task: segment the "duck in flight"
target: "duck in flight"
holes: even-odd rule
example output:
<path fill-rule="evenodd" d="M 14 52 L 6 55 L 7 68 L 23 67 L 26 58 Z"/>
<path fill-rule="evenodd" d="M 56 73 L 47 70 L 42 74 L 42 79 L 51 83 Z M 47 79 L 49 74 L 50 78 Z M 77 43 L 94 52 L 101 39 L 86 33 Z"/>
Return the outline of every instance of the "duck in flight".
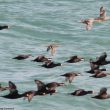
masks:
<path fill-rule="evenodd" d="M 47 46 L 47 52 L 50 51 L 51 51 L 51 52 L 52 57 L 55 53 L 56 52 L 56 48 L 59 47 L 57 44 L 51 44 Z"/>
<path fill-rule="evenodd" d="M 13 82 L 9 81 L 8 84 L 9 82 L 9 94 L 7 95 L 1 96 L 1 97 L 9 99 L 15 99 L 23 97 L 25 94 L 19 94 L 16 86 Z"/>
<path fill-rule="evenodd" d="M 34 80 L 37 86 L 38 91 L 37 89 L 37 91 L 33 90 L 26 92 L 24 93 L 26 94 L 24 98 L 25 100 L 27 98 L 29 102 L 31 101 L 34 96 L 38 95 L 43 96 L 47 94 L 50 94 L 51 95 L 56 92 L 55 88 L 53 91 L 52 89 L 50 90 L 47 89 L 46 84 L 39 80 Z"/>
<path fill-rule="evenodd" d="M 29 102 L 30 102 L 33 97 L 34 96 L 38 95 L 42 95 L 42 96 L 47 94 L 51 94 L 55 93 L 55 90 L 47 90 L 45 84 L 38 80 L 35 80 L 35 82 L 37 85 L 38 90 L 37 91 L 33 90 L 27 91 L 21 94 L 20 95 L 17 89 L 17 87 L 13 82 L 9 81 L 8 83 L 9 83 L 8 91 L 9 89 L 9 94 L 8 95 L 0 96 L 7 99 L 16 99 L 24 97 L 25 100 L 27 98 Z"/>
<path fill-rule="evenodd" d="M 36 91 L 31 91 L 27 92 L 27 94 L 25 98 L 28 98 L 29 103 L 32 99 L 34 97 L 32 96 L 41 95 L 43 96 L 47 94 L 53 95 L 52 94 L 56 93 L 56 88 L 60 86 L 63 86 L 64 84 L 65 83 L 60 83 L 54 82 L 48 83 L 46 84 L 39 80 L 35 80 L 35 82 L 37 85 L 38 90 Z M 25 94 L 26 94 L 26 93 L 25 92 Z"/>
<path fill-rule="evenodd" d="M 70 95 L 77 96 L 83 96 L 89 94 L 93 94 L 94 92 L 90 90 L 91 91 L 87 91 L 83 89 L 80 89 L 76 90 L 74 92 L 70 93 Z"/>
<path fill-rule="evenodd" d="M 7 25 L 0 25 L 0 30 L 7 29 L 10 27 Z"/>
<path fill-rule="evenodd" d="M 105 9 L 102 7 L 100 8 L 99 17 L 95 18 L 92 18 L 81 20 L 81 24 L 82 23 L 86 24 L 86 30 L 91 30 L 93 26 L 93 23 L 98 22 L 102 22 L 110 19 L 110 16 L 107 16 L 106 13 Z"/>
<path fill-rule="evenodd" d="M 96 70 L 105 71 L 107 70 L 104 68 L 100 68 L 100 65 L 94 64 L 92 59 L 91 58 L 89 62 L 90 64 L 90 68 L 92 68 L 88 71 L 85 72 L 89 73 L 94 74 L 95 69 Z"/>
<path fill-rule="evenodd" d="M 71 57 L 70 58 L 70 59 L 65 62 L 72 63 L 76 63 L 84 60 L 85 59 L 76 55 Z"/>
<path fill-rule="evenodd" d="M 33 55 L 29 54 L 26 55 L 22 54 L 20 54 L 22 55 L 19 55 L 13 58 L 13 59 L 22 60 L 29 58 L 29 57 Z"/>
<path fill-rule="evenodd" d="M 96 60 L 91 63 L 101 66 L 99 65 L 106 65 L 110 63 L 110 61 L 106 60 L 107 56 L 107 53 L 105 52 L 103 52 L 100 56 L 96 58 Z"/>
<path fill-rule="evenodd" d="M 100 8 L 100 14 L 99 18 L 102 18 L 103 21 L 109 20 L 110 18 L 110 16 L 108 16 L 106 15 L 106 11 L 103 6 L 101 7 Z"/>
<path fill-rule="evenodd" d="M 65 78 L 66 83 L 68 80 L 70 84 L 71 82 L 72 84 L 72 80 L 73 81 L 75 77 L 80 75 L 80 73 L 73 72 L 70 72 L 66 73 L 62 75 L 59 76 L 64 76 Z"/>

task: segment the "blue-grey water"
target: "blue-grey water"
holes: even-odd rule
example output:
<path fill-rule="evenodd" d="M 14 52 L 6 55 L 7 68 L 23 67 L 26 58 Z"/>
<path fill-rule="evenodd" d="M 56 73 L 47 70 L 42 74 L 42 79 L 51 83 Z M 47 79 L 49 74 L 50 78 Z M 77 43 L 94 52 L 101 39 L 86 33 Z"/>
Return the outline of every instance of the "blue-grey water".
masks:
<path fill-rule="evenodd" d="M 12 100 L 0 98 L 0 108 L 14 108 L 14 110 L 110 110 L 110 99 L 104 100 L 97 100 L 90 97 L 95 95 L 89 95 L 81 97 L 70 96 L 66 94 L 80 88 L 88 90 L 95 90 L 97 93 L 101 87 L 107 87 L 110 94 L 110 76 L 101 79 L 89 78 L 90 74 L 86 73 L 85 71 L 90 69 L 89 64 L 89 59 L 91 58 L 95 59 L 98 56 L 103 52 L 107 52 L 109 61 L 110 57 L 110 20 L 102 23 L 98 23 L 94 24 L 93 29 L 90 31 L 85 30 L 85 25 L 80 23 L 80 20 L 86 18 L 99 17 L 99 7 L 104 6 L 107 12 L 107 15 L 110 15 L 110 0 L 0 0 L 0 25 L 7 24 L 11 27 L 7 30 L 1 30 L 0 33 L 0 82 L 3 86 L 7 86 L 9 81 L 13 81 L 17 86 L 20 94 L 28 90 L 37 90 L 34 80 L 37 79 L 41 80 L 46 83 L 55 81 L 56 82 L 64 82 L 64 78 L 59 75 L 73 71 L 79 72 L 83 75 L 76 77 L 72 84 L 62 87 L 57 88 L 58 93 L 53 95 L 39 96 L 34 97 L 30 104 L 27 100 L 19 99 Z M 67 60 L 70 56 L 75 55 L 83 56 L 85 59 L 85 61 L 74 64 L 65 64 L 61 67 L 57 67 L 52 69 L 46 69 L 39 66 L 43 63 L 35 63 L 31 61 L 39 55 L 46 55 L 47 57 L 52 57 L 54 61 L 62 63 Z M 59 46 L 55 55 L 51 56 L 51 54 L 46 52 L 46 46 L 52 43 L 57 43 Z M 19 54 L 31 54 L 34 56 L 22 61 L 11 59 Z M 8 94 L 8 90 L 4 92 L 0 92 L 0 95 Z M 107 71 L 110 72 L 110 69 L 109 65 L 106 65 Z"/>

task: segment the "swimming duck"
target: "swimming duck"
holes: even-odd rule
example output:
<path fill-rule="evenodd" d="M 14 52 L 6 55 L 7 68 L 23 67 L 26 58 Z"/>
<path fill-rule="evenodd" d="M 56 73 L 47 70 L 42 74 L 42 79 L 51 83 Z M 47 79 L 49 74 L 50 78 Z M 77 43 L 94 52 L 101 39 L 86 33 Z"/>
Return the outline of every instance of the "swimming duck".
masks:
<path fill-rule="evenodd" d="M 10 27 L 7 25 L 0 25 L 0 30 L 7 29 Z"/>
<path fill-rule="evenodd" d="M 64 76 L 65 77 L 65 81 L 69 81 L 69 83 L 73 83 L 71 82 L 73 81 L 75 77 L 80 75 L 80 73 L 71 72 L 67 73 L 66 73 L 60 76 Z"/>
<path fill-rule="evenodd" d="M 77 90 L 73 91 L 75 92 L 70 93 L 70 95 L 79 96 L 81 96 L 89 94 L 93 94 L 95 92 L 91 91 L 87 91 L 83 89 L 79 89 Z"/>
<path fill-rule="evenodd" d="M 29 57 L 33 55 L 29 54 L 27 55 L 19 55 L 13 58 L 13 59 L 22 60 L 29 58 Z"/>
<path fill-rule="evenodd" d="M 65 62 L 71 63 L 75 63 L 81 61 L 85 60 L 83 59 L 85 58 L 79 57 L 76 55 L 71 57 L 70 58 L 70 59 Z"/>
<path fill-rule="evenodd" d="M 91 98 L 100 99 L 106 99 L 110 98 L 110 94 L 107 94 L 107 88 L 103 87 L 105 88 L 101 88 L 99 94 Z"/>
<path fill-rule="evenodd" d="M 50 59 L 52 58 L 47 58 L 44 56 L 39 56 L 33 60 L 31 61 L 40 62 L 45 62 L 49 60 Z"/>

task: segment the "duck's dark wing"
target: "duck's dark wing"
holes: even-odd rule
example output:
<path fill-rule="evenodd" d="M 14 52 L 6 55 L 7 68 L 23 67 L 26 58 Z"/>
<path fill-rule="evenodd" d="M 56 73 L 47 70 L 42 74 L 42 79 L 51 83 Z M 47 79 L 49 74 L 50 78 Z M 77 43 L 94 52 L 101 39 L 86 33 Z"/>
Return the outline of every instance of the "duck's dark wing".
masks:
<path fill-rule="evenodd" d="M 100 15 L 98 15 L 102 18 L 106 16 L 106 12 L 104 8 L 102 7 L 104 6 L 100 7 Z"/>
<path fill-rule="evenodd" d="M 38 80 L 35 80 L 35 82 L 37 85 L 38 91 L 40 91 L 44 89 L 45 89 L 45 85 L 42 81 Z"/>
<path fill-rule="evenodd" d="M 51 46 L 48 46 L 47 49 L 47 53 L 51 48 Z"/>
<path fill-rule="evenodd" d="M 105 52 L 101 54 L 97 59 L 97 61 L 101 61 L 99 62 L 103 61 L 102 62 L 105 61 L 106 61 L 107 55 Z"/>
<path fill-rule="evenodd" d="M 14 99 L 21 98 L 23 96 L 19 94 L 18 95 L 18 91 L 16 86 L 13 82 L 9 81 L 9 89 L 10 93 L 8 95 L 0 96 L 8 99 Z"/>
<path fill-rule="evenodd" d="M 9 90 L 11 94 L 17 91 L 17 87 L 16 86 L 13 82 L 9 81 Z"/>
<path fill-rule="evenodd" d="M 104 54 L 103 52 L 99 58 L 100 59 L 101 59 L 105 60 L 107 57 L 107 53 L 105 51 Z"/>

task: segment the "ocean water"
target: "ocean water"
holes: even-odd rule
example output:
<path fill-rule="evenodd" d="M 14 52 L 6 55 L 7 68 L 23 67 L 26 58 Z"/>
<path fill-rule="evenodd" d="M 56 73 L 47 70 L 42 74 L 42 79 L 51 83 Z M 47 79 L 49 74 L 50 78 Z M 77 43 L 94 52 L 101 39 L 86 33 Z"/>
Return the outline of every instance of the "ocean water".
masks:
<path fill-rule="evenodd" d="M 85 25 L 80 23 L 80 19 L 90 18 L 99 16 L 99 7 L 104 6 L 107 12 L 107 15 L 110 15 L 110 0 L 0 0 L 0 25 L 7 24 L 11 27 L 7 30 L 1 30 L 0 33 L 0 82 L 3 86 L 7 86 L 9 81 L 13 81 L 16 85 L 20 93 L 30 90 L 37 90 L 34 80 L 37 79 L 41 80 L 46 83 L 55 81 L 56 82 L 64 82 L 64 78 L 59 75 L 73 71 L 79 72 L 83 75 L 76 77 L 72 84 L 67 84 L 67 86 L 57 88 L 58 93 L 51 96 L 50 95 L 42 96 L 35 96 L 30 103 L 26 100 L 20 99 L 11 100 L 2 98 L 0 98 L 0 108 L 14 108 L 14 110 L 76 110 L 109 110 L 110 104 L 110 99 L 104 100 L 98 100 L 90 98 L 95 95 L 87 95 L 82 97 L 69 96 L 68 93 L 72 92 L 77 89 L 82 88 L 82 89 L 99 91 L 101 87 L 107 87 L 110 93 L 110 77 L 103 78 L 99 79 L 91 78 L 89 73 L 84 72 L 90 69 L 89 64 L 89 59 L 92 58 L 94 59 L 98 56 L 103 52 L 107 52 L 108 56 L 107 60 L 110 59 L 110 20 L 102 23 L 98 23 L 94 24 L 93 29 L 90 31 L 85 30 Z M 37 63 L 30 61 L 39 55 L 46 55 L 47 57 L 52 57 L 54 61 L 63 63 L 65 64 L 61 67 L 58 67 L 50 69 L 46 69 L 39 66 L 43 63 Z M 73 64 L 68 64 L 64 63 L 71 55 L 77 55 L 85 57 L 85 61 Z M 52 43 L 57 43 L 59 46 L 55 55 L 51 56 L 51 54 L 46 52 L 46 46 Z M 20 54 L 31 54 L 34 56 L 23 61 L 19 61 L 12 59 L 12 58 Z M 0 95 L 8 94 L 8 90 L 4 92 L 0 92 Z M 109 65 L 106 65 L 107 71 L 110 72 L 110 68 Z"/>

